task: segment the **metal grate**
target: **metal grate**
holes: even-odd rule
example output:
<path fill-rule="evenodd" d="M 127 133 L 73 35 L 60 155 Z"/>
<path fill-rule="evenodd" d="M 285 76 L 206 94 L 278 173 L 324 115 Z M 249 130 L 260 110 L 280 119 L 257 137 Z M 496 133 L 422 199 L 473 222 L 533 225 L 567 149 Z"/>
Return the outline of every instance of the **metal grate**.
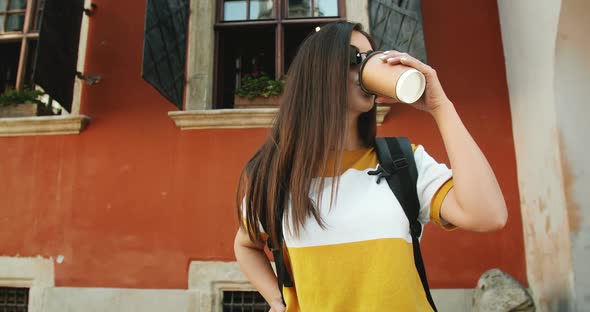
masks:
<path fill-rule="evenodd" d="M 18 288 L 0 287 L 0 312 L 24 312 L 28 311 L 28 306 L 29 288 Z"/>
<path fill-rule="evenodd" d="M 188 27 L 189 0 L 147 0 L 144 41 L 142 77 L 164 96 L 182 110 L 185 81 L 186 52 Z"/>
<path fill-rule="evenodd" d="M 223 312 L 265 312 L 269 311 L 270 307 L 266 302 L 264 298 L 256 291 L 223 291 Z"/>
<path fill-rule="evenodd" d="M 370 32 L 374 39 L 379 50 L 390 50 L 392 49 L 408 53 L 426 63 L 426 50 L 424 38 L 423 19 L 421 11 L 421 0 L 369 0 L 369 10 Z"/>

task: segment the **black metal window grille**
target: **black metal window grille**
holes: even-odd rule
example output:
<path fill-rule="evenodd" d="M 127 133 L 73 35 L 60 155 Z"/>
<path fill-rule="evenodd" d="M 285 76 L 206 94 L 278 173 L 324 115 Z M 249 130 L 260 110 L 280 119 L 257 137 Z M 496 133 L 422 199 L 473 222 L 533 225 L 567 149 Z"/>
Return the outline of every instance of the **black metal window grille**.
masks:
<path fill-rule="evenodd" d="M 0 287 L 0 312 L 28 312 L 28 306 L 29 288 Z"/>
<path fill-rule="evenodd" d="M 421 61 L 426 62 L 426 50 L 424 37 L 423 20 L 421 9 L 421 0 L 368 0 L 370 31 L 372 36 L 379 50 L 396 50 L 409 53 Z"/>
<path fill-rule="evenodd" d="M 266 302 L 262 295 L 256 291 L 223 291 L 223 312 L 265 312 L 269 311 L 270 307 Z"/>
<path fill-rule="evenodd" d="M 142 73 L 143 79 L 150 83 L 165 97 L 182 110 L 185 79 L 186 54 L 188 25 L 189 0 L 147 0 Z"/>

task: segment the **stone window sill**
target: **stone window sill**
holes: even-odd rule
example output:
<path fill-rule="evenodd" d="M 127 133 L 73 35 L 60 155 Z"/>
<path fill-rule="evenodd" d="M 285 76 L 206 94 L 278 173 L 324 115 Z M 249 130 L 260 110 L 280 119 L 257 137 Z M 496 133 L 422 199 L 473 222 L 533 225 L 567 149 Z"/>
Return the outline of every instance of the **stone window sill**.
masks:
<path fill-rule="evenodd" d="M 19 136 L 42 135 L 52 135 L 75 134 L 79 134 L 85 127 L 89 121 L 89 117 L 82 115 L 63 115 L 59 116 L 28 117 L 10 118 L 0 118 L 0 136 Z"/>
<path fill-rule="evenodd" d="M 174 111 L 168 112 L 169 117 L 173 120 L 178 128 L 182 130 L 193 129 L 237 128 L 268 128 L 272 126 L 273 120 L 279 108 L 251 108 L 249 109 L 228 109 L 206 110 L 178 111 Z M 385 117 L 389 112 L 390 108 L 386 106 L 379 106 L 377 112 L 377 125 L 381 125 Z"/>

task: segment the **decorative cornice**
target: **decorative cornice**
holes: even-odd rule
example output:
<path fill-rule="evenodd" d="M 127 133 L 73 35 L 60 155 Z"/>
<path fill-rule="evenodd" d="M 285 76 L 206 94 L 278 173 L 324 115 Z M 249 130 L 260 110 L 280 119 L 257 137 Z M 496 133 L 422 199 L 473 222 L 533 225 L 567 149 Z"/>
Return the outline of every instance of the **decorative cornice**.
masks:
<path fill-rule="evenodd" d="M 12 118 L 0 118 L 0 136 L 18 136 L 41 135 L 51 135 L 74 134 L 80 133 L 85 127 L 89 121 L 89 117 L 82 115 L 63 115 L 59 116 L 26 117 Z"/>
<path fill-rule="evenodd" d="M 178 128 L 183 130 L 190 129 L 234 128 L 270 128 L 277 112 L 279 108 L 251 108 L 249 109 L 227 109 L 205 110 L 177 111 L 168 112 L 168 114 L 173 120 Z M 389 112 L 390 108 L 386 106 L 380 106 L 377 110 L 377 125 L 381 125 L 385 117 Z"/>

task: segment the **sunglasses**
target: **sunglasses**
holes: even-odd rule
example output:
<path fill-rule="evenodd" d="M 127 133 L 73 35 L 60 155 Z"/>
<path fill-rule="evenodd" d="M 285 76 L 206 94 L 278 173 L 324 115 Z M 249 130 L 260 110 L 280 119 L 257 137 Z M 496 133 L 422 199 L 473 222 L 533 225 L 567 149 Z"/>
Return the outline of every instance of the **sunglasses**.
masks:
<path fill-rule="evenodd" d="M 371 50 L 369 50 L 365 52 L 360 52 L 358 48 L 354 46 L 350 45 L 349 48 L 349 65 L 351 66 L 360 65 L 365 58 L 366 58 L 373 53 L 375 52 Z"/>

